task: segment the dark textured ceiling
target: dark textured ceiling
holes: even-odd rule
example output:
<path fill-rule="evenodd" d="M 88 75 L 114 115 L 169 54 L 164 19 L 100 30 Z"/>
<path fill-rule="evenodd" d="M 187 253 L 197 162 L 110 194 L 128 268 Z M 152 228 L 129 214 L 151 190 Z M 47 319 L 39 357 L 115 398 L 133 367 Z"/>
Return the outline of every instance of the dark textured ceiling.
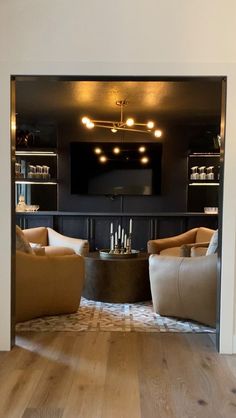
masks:
<path fill-rule="evenodd" d="M 115 104 L 117 100 L 127 99 L 128 105 L 125 109 L 125 116 L 131 116 L 143 123 L 151 118 L 161 125 L 173 124 L 212 123 L 219 123 L 221 107 L 221 84 L 220 80 L 193 79 L 173 81 L 80 81 L 39 77 L 23 77 L 16 80 L 16 109 L 19 121 L 42 122 L 52 122 L 61 125 L 71 124 L 77 130 L 81 129 L 81 116 L 86 115 L 96 119 L 120 119 L 119 109 Z"/>

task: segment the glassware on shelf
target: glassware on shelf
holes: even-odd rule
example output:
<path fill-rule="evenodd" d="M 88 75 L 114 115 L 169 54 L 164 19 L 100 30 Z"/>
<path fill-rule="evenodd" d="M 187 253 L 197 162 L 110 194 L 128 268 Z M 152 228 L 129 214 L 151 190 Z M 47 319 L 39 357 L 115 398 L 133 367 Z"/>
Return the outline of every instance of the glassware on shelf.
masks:
<path fill-rule="evenodd" d="M 191 171 L 190 179 L 193 180 L 197 180 L 199 179 L 198 166 L 193 166 L 192 168 L 191 166 L 192 173 Z"/>
<path fill-rule="evenodd" d="M 200 167 L 199 168 L 199 179 L 201 180 L 205 180 L 206 178 L 206 174 L 205 170 L 206 166 L 202 166 Z"/>
<path fill-rule="evenodd" d="M 43 165 L 42 168 L 42 178 L 45 179 L 50 179 L 50 172 L 49 174 L 50 167 L 45 165 Z"/>
<path fill-rule="evenodd" d="M 204 213 L 209 214 L 218 214 L 218 207 L 204 207 Z"/>
<path fill-rule="evenodd" d="M 42 178 L 43 176 L 42 170 L 42 166 L 40 165 L 36 165 L 36 176 L 34 177 L 38 178 Z"/>
<path fill-rule="evenodd" d="M 26 210 L 28 212 L 34 212 L 38 211 L 39 207 L 39 205 L 27 205 Z"/>
<path fill-rule="evenodd" d="M 20 194 L 18 204 L 16 206 L 16 212 L 25 212 L 27 209 L 27 204 L 25 202 L 25 198 L 22 194 L 21 196 Z"/>
<path fill-rule="evenodd" d="M 214 171 L 213 173 L 214 166 L 210 166 L 206 168 L 206 173 L 207 171 L 206 178 L 208 180 L 214 180 Z"/>
<path fill-rule="evenodd" d="M 21 164 L 17 162 L 15 164 L 15 177 L 18 178 L 22 177 L 21 170 Z"/>
<path fill-rule="evenodd" d="M 33 165 L 29 165 L 28 168 L 28 172 L 27 177 L 30 178 L 35 178 L 36 171 L 36 167 Z"/>

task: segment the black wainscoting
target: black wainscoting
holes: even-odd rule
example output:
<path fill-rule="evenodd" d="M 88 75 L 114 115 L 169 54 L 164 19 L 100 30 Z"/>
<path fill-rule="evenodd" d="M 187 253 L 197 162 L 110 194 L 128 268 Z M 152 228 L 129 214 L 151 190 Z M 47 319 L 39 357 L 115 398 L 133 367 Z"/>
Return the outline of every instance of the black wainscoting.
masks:
<path fill-rule="evenodd" d="M 95 250 L 109 247 L 110 224 L 112 221 L 116 230 L 119 224 L 128 232 L 129 220 L 131 217 L 133 221 L 132 247 L 136 249 L 145 251 L 148 239 L 161 238 L 171 236 L 184 232 L 194 227 L 203 226 L 215 229 L 218 227 L 218 215 L 213 214 L 195 213 L 150 213 L 146 214 L 128 213 L 87 213 L 65 212 L 38 212 L 33 214 L 25 213 L 16 213 L 16 222 L 22 229 L 44 226 L 53 228 L 64 235 L 81 238 L 88 239 L 90 243 L 90 249 Z"/>

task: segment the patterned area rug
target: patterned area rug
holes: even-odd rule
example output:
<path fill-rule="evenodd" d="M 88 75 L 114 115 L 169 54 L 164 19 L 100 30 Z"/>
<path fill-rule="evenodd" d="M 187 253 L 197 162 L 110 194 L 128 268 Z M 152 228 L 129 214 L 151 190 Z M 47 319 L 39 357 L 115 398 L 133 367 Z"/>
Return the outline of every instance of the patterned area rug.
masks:
<path fill-rule="evenodd" d="M 215 329 L 193 322 L 166 317 L 163 317 L 153 312 L 151 301 L 128 304 L 115 304 L 91 301 L 82 297 L 80 307 L 76 313 L 67 315 L 48 316 L 17 324 L 16 331 L 38 331 L 42 332 L 53 331 L 72 331 L 76 332 L 85 331 L 118 331 L 129 332 L 133 331 L 138 332 L 173 332 L 196 333 L 215 333 Z"/>

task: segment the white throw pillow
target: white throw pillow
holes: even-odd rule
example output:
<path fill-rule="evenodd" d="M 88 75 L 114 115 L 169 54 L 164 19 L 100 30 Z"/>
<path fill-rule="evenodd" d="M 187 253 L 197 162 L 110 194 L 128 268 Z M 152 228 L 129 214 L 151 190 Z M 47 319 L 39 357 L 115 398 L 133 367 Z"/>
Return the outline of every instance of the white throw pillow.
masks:
<path fill-rule="evenodd" d="M 211 239 L 207 250 L 206 255 L 210 255 L 216 253 L 218 249 L 218 228 L 213 234 Z"/>

